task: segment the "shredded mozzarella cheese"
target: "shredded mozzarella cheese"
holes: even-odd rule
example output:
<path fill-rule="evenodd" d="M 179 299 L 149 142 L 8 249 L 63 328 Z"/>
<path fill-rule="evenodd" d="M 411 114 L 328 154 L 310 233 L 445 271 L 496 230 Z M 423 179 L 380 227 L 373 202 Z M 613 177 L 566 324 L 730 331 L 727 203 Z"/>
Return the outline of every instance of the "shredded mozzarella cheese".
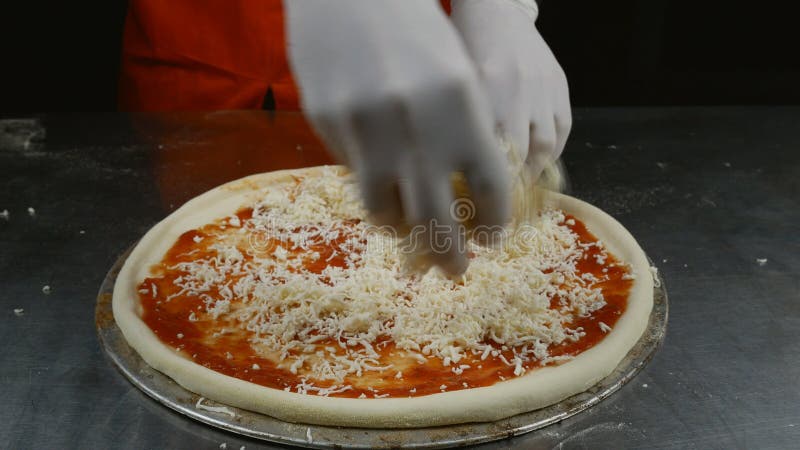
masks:
<path fill-rule="evenodd" d="M 457 364 L 468 354 L 485 359 L 499 359 L 521 377 L 529 367 L 569 359 L 564 356 L 550 357 L 548 346 L 580 340 L 586 331 L 568 326 L 575 317 L 586 317 L 606 304 L 600 289 L 593 286 L 600 278 L 579 274 L 575 264 L 584 257 L 586 247 L 565 224 L 565 215 L 559 210 L 544 210 L 534 232 L 513 226 L 501 248 L 487 248 L 468 243 L 468 251 L 475 255 L 463 278 L 453 280 L 434 269 L 423 275 L 406 273 L 399 247 L 400 239 L 369 226 L 353 181 L 330 170 L 322 176 L 299 179 L 296 185 L 266 190 L 253 208 L 252 218 L 243 220 L 231 215 L 226 222 L 246 232 L 223 232 L 209 248 L 213 256 L 180 263 L 171 268 L 182 272 L 174 281 L 180 295 L 190 295 L 203 300 L 205 314 L 230 326 L 234 323 L 251 333 L 250 346 L 264 355 L 279 355 L 279 366 L 304 378 L 293 390 L 302 394 L 330 395 L 353 388 L 342 383 L 346 376 L 393 369 L 380 362 L 379 343 L 391 340 L 402 354 L 422 364 L 435 357 L 459 375 L 470 366 Z M 600 244 L 596 264 L 604 264 L 608 255 Z M 514 354 L 511 362 L 491 342 Z M 317 387 L 311 380 L 335 385 L 327 388 Z M 321 270 L 308 269 L 311 262 L 318 267 L 325 256 Z M 553 298 L 560 299 L 556 309 L 549 306 Z M 402 378 L 402 371 L 394 369 L 396 379 Z M 199 320 L 193 311 L 189 321 Z M 327 348 L 316 344 L 327 340 Z"/>
<path fill-rule="evenodd" d="M 234 418 L 237 416 L 233 411 L 226 407 L 211 406 L 203 404 L 204 397 L 200 397 L 197 402 L 195 406 L 198 409 L 219 413 L 226 414 Z"/>

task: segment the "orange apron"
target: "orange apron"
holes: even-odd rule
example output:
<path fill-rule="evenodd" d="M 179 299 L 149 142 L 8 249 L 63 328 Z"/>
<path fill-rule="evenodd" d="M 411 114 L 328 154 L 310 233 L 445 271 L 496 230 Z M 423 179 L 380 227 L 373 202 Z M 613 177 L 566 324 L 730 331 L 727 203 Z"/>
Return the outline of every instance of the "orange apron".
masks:
<path fill-rule="evenodd" d="M 197 111 L 247 109 L 298 110 L 299 106 L 298 92 L 287 59 L 282 0 L 130 0 L 124 31 L 119 92 L 119 109 L 127 111 Z M 449 12 L 449 0 L 442 0 L 443 7 Z"/>

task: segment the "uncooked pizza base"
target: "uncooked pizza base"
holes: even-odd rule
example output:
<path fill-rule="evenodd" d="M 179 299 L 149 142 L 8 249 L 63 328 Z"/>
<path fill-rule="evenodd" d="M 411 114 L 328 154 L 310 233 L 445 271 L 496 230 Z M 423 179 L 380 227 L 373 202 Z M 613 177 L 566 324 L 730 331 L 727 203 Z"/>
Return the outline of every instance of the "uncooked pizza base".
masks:
<path fill-rule="evenodd" d="M 321 174 L 324 168 L 317 167 L 258 174 L 228 183 L 201 195 L 188 202 L 150 230 L 130 254 L 118 276 L 113 295 L 113 310 L 115 319 L 127 341 L 151 367 L 167 375 L 188 390 L 218 402 L 269 415 L 285 421 L 313 424 L 377 428 L 411 428 L 473 422 L 493 421 L 550 405 L 587 389 L 612 372 L 638 340 L 647 326 L 653 303 L 653 281 L 646 256 L 630 233 L 612 217 L 592 205 L 571 197 L 554 193 L 548 196 L 549 204 L 579 218 L 613 255 L 630 265 L 636 277 L 630 290 L 627 308 L 614 327 L 599 343 L 563 364 L 539 368 L 514 379 L 498 382 L 490 386 L 446 392 L 411 398 L 356 399 L 306 395 L 265 387 L 216 372 L 182 357 L 162 342 L 142 320 L 137 290 L 139 282 L 150 275 L 150 268 L 160 260 L 182 233 L 235 213 L 242 206 L 256 201 L 260 191 L 292 181 L 296 177 L 313 177 Z"/>

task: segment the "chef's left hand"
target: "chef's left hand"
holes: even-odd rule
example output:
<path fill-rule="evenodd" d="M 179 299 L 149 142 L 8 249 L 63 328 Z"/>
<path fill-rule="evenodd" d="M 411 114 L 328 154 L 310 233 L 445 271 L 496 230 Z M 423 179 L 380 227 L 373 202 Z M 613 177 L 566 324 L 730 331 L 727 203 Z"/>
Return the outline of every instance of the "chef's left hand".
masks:
<path fill-rule="evenodd" d="M 452 18 L 463 39 L 484 83 L 491 102 L 499 133 L 511 142 L 521 160 L 525 161 L 534 180 L 539 176 L 544 166 L 561 154 L 570 131 L 572 120 L 567 81 L 564 72 L 534 25 L 538 10 L 533 0 L 458 0 L 453 3 Z"/>

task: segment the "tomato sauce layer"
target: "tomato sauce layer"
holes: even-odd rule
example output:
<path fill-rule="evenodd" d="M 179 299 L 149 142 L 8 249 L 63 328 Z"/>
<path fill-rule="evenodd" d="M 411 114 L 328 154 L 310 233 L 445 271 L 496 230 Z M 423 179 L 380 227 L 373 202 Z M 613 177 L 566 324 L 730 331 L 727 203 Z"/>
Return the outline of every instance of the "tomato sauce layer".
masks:
<path fill-rule="evenodd" d="M 251 343 L 252 334 L 230 318 L 214 318 L 206 312 L 203 298 L 182 293 L 175 282 L 182 272 L 174 268 L 178 264 L 213 256 L 216 252 L 210 248 L 216 236 L 226 233 L 226 223 L 221 221 L 182 234 L 160 263 L 152 268 L 152 275 L 139 284 L 139 298 L 142 309 L 142 319 L 160 340 L 182 356 L 217 372 L 270 388 L 295 391 L 295 387 L 303 381 L 301 373 L 294 373 L 256 350 Z M 395 363 L 395 369 L 363 372 L 360 377 L 348 376 L 340 385 L 349 385 L 348 390 L 329 395 L 334 397 L 363 398 L 385 397 L 410 397 L 492 385 L 500 381 L 515 378 L 515 366 L 504 363 L 500 358 L 485 358 L 469 353 L 455 365 L 470 367 L 457 374 L 437 358 L 428 358 L 424 364 L 419 364 L 388 339 L 373 344 L 382 362 Z M 582 328 L 583 335 L 576 341 L 569 341 L 547 348 L 551 357 L 576 356 L 600 342 L 625 311 L 633 280 L 627 276 L 629 269 L 612 255 L 605 252 L 602 265 L 596 259 L 604 252 L 598 245 L 584 245 L 584 257 L 577 262 L 577 274 L 591 274 L 600 279 L 592 287 L 600 289 L 606 304 L 586 317 L 577 317 L 566 325 L 573 329 Z M 319 256 L 307 260 L 305 266 L 308 271 L 319 274 L 328 265 L 345 266 L 345 259 L 335 252 L 335 243 L 312 245 L 302 253 L 316 252 Z M 595 244 L 599 241 L 575 216 L 565 215 L 564 224 L 576 234 L 580 244 Z M 509 361 L 513 359 L 513 350 L 488 340 L 495 350 Z M 319 348 L 340 349 L 338 343 L 330 338 L 314 343 Z M 252 216 L 253 209 L 241 209 L 237 215 L 242 224 Z M 523 364 L 527 372 L 542 366 L 537 360 Z M 333 382 L 314 382 L 318 388 L 333 387 Z M 260 239 L 260 245 L 270 246 L 270 236 Z M 558 309 L 559 299 L 552 298 L 551 309 Z M 339 238 L 342 242 L 349 237 L 345 228 Z M 213 289 L 206 294 L 212 297 L 220 293 Z M 244 253 L 244 259 L 253 257 Z"/>

